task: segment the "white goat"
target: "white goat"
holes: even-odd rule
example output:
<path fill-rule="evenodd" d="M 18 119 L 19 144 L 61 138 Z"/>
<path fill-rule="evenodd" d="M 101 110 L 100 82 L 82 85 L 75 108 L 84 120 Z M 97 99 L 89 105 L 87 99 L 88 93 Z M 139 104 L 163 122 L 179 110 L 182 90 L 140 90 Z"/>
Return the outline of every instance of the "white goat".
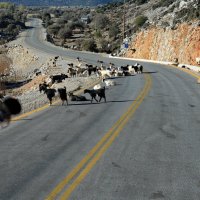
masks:
<path fill-rule="evenodd" d="M 128 68 L 130 70 L 128 70 L 131 75 L 135 75 L 136 73 L 135 68 L 134 70 L 134 66 L 129 65 Z"/>
<path fill-rule="evenodd" d="M 113 73 L 109 70 L 99 70 L 99 72 L 102 78 L 105 78 L 110 77 L 108 78 L 112 77 Z"/>
<path fill-rule="evenodd" d="M 196 60 L 196 62 L 199 66 L 200 64 L 200 57 L 197 57 Z"/>
<path fill-rule="evenodd" d="M 116 82 L 112 80 L 104 80 L 105 85 L 109 87 L 109 86 L 113 86 L 116 85 Z"/>

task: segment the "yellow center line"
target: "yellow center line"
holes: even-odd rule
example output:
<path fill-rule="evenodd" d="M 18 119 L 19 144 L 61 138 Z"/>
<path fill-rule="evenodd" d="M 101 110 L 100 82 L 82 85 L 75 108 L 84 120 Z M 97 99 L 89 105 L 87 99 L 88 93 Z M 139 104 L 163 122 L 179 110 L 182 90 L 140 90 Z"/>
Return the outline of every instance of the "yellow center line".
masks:
<path fill-rule="evenodd" d="M 150 89 L 151 84 L 150 82 L 149 87 L 146 87 L 141 98 L 140 99 L 130 112 L 118 127 L 112 135 L 108 140 L 101 148 L 97 153 L 82 171 L 79 175 L 74 181 L 67 189 L 61 197 L 60 200 L 67 200 L 70 196 L 71 194 L 76 188 L 83 180 L 95 165 L 97 162 L 103 155 L 106 151 L 111 145 L 122 130 L 124 127 L 128 122 L 130 118 L 135 112 L 142 102 Z"/>
<path fill-rule="evenodd" d="M 169 66 L 176 69 L 183 71 L 186 73 L 187 73 L 194 77 L 198 79 L 200 79 L 200 75 L 197 74 L 193 72 L 183 68 L 176 67 L 172 65 L 167 65 Z"/>
<path fill-rule="evenodd" d="M 120 129 L 119 128 L 121 122 L 122 123 L 129 115 L 129 113 L 132 113 L 134 106 L 138 104 L 142 99 L 143 101 L 144 95 L 146 90 L 149 90 L 151 83 L 151 82 L 149 74 L 147 79 L 148 81 L 140 94 L 136 99 L 131 105 L 129 108 L 120 118 L 114 125 L 103 137 L 93 148 L 77 165 L 65 178 L 61 181 L 49 195 L 46 199 L 47 200 L 53 200 L 63 189 L 69 182 L 93 156 L 98 150 L 108 139 L 113 133 L 116 128 Z M 147 76 L 146 74 L 145 77 Z M 149 83 L 150 81 L 150 84 L 147 83 Z"/>

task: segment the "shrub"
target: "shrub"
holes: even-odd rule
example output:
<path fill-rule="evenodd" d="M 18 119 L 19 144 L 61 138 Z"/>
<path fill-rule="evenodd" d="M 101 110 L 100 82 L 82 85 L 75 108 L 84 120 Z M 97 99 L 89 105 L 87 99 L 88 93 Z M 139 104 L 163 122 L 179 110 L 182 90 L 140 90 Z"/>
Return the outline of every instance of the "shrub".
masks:
<path fill-rule="evenodd" d="M 110 26 L 109 31 L 109 37 L 112 38 L 112 37 L 116 38 L 117 34 L 119 34 L 120 31 L 118 26 L 115 24 L 114 24 Z"/>
<path fill-rule="evenodd" d="M 58 37 L 62 39 L 64 39 L 68 38 L 72 36 L 72 30 L 66 27 L 67 28 L 61 28 L 58 33 Z"/>
<path fill-rule="evenodd" d="M 139 27 L 143 26 L 143 24 L 149 19 L 145 16 L 141 15 L 142 16 L 138 16 L 135 20 L 135 22 L 134 22 L 137 27 Z"/>
<path fill-rule="evenodd" d="M 95 33 L 95 37 L 98 38 L 102 38 L 102 35 L 100 30 L 97 30 Z"/>
<path fill-rule="evenodd" d="M 97 51 L 97 46 L 94 40 L 92 39 L 88 39 L 90 40 L 85 40 L 82 45 L 83 49 L 87 51 L 93 51 L 93 52 Z"/>
<path fill-rule="evenodd" d="M 100 40 L 99 44 L 100 42 L 100 51 L 103 52 L 108 52 L 110 48 L 109 47 L 108 45 L 109 43 L 107 40 L 104 39 Z"/>
<path fill-rule="evenodd" d="M 53 35 L 57 35 L 61 27 L 59 26 L 61 25 L 55 24 L 48 26 L 47 31 L 50 35 L 52 34 Z"/>
<path fill-rule="evenodd" d="M 109 25 L 109 21 L 108 17 L 104 15 L 98 14 L 97 16 L 96 14 L 94 21 L 95 25 L 95 29 L 102 29 L 107 28 L 105 27 Z"/>

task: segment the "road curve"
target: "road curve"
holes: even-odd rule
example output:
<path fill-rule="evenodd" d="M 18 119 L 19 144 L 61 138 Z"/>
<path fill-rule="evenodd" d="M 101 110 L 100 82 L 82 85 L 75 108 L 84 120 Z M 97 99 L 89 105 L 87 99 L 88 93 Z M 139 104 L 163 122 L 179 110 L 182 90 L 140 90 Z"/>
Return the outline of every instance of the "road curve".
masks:
<path fill-rule="evenodd" d="M 143 63 L 146 73 L 122 78 L 116 78 L 117 85 L 106 90 L 107 103 L 90 104 L 86 102 L 78 103 L 72 103 L 68 106 L 55 105 L 44 110 L 33 114 L 23 119 L 13 122 L 8 128 L 0 130 L 0 200 L 41 200 L 45 199 L 102 200 L 158 199 L 181 200 L 195 200 L 200 199 L 200 136 L 199 131 L 200 125 L 200 89 L 194 77 L 177 69 L 157 64 Z M 37 32 L 40 28 L 31 29 L 27 38 L 28 45 L 48 53 L 76 58 L 77 52 L 65 51 L 57 47 L 51 48 L 39 40 Z M 110 59 L 101 55 L 78 52 L 78 56 L 94 64 L 100 58 L 107 63 L 111 61 L 117 65 L 126 64 L 135 62 L 126 60 Z"/>

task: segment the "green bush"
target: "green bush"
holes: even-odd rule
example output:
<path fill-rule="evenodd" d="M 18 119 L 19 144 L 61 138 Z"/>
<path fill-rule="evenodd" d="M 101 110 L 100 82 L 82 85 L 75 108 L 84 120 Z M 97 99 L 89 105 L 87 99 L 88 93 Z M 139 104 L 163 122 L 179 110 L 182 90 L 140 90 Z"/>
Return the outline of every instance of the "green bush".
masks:
<path fill-rule="evenodd" d="M 96 38 L 102 38 L 102 34 L 100 30 L 97 30 L 94 35 L 95 35 Z"/>
<path fill-rule="evenodd" d="M 141 15 L 142 16 L 138 16 L 135 20 L 135 22 L 134 22 L 137 27 L 139 27 L 143 26 L 143 24 L 149 19 L 145 16 Z"/>

